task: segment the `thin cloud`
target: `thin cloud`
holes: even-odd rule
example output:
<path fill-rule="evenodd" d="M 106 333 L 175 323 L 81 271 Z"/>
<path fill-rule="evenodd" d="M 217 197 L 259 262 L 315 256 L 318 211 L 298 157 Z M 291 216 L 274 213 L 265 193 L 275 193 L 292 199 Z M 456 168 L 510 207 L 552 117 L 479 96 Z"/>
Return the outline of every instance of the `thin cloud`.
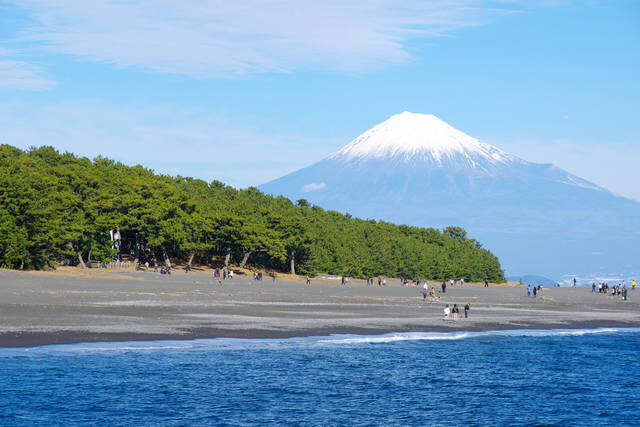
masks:
<path fill-rule="evenodd" d="M 361 71 L 408 62 L 410 57 L 408 42 L 416 39 L 446 35 L 459 28 L 485 24 L 495 17 L 513 12 L 520 2 L 477 0 L 445 0 L 428 2 L 419 0 L 336 0 L 314 1 L 290 0 L 205 1 L 133 0 L 128 1 L 108 0 L 77 1 L 67 0 L 29 0 L 14 3 L 29 12 L 33 25 L 21 34 L 22 40 L 36 43 L 45 51 L 72 55 L 85 60 L 111 63 L 121 67 L 134 67 L 201 78 L 230 77 L 254 73 L 291 72 L 312 67 L 344 71 Z"/>
<path fill-rule="evenodd" d="M 32 90 L 36 91 L 53 89 L 57 84 L 53 81 L 42 76 L 42 72 L 40 68 L 26 62 L 13 60 L 0 60 L 0 88 L 28 90 Z"/>
<path fill-rule="evenodd" d="M 321 183 L 312 183 L 302 186 L 301 189 L 302 192 L 305 193 L 321 190 L 326 188 L 326 184 L 323 182 Z"/>
<path fill-rule="evenodd" d="M 272 133 L 239 127 L 229 122 L 222 116 L 182 106 L 162 106 L 152 107 L 109 105 L 96 99 L 55 103 L 37 107 L 19 102 L 0 102 L 0 144 L 10 144 L 24 149 L 30 146 L 51 145 L 62 151 L 70 151 L 78 155 L 90 157 L 101 155 L 132 165 L 139 164 L 162 173 L 200 178 L 208 181 L 217 179 L 238 187 L 256 186 L 307 165 L 310 160 L 326 156 L 327 146 L 335 146 L 334 141 L 316 140 L 292 133 Z M 282 154 L 286 145 L 287 155 Z"/>

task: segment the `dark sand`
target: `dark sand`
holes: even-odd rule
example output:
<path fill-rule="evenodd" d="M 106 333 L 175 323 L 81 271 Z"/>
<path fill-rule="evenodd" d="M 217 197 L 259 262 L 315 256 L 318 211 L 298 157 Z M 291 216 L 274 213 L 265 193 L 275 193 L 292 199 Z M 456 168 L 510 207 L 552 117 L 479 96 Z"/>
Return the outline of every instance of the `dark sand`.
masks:
<path fill-rule="evenodd" d="M 398 280 L 388 280 L 387 287 L 365 286 L 364 281 L 352 280 L 348 286 L 341 286 L 339 281 L 315 280 L 309 287 L 303 281 L 287 280 L 253 282 L 246 278 L 236 277 L 220 286 L 209 274 L 176 272 L 168 277 L 148 272 L 92 270 L 68 270 L 46 273 L 0 270 L 0 347 L 18 347 L 79 342 L 209 338 L 222 337 L 257 338 L 280 338 L 298 336 L 317 336 L 341 333 L 368 334 L 409 331 L 440 332 L 463 330 L 469 331 L 509 329 L 589 328 L 606 327 L 640 327 L 640 290 L 629 291 L 629 301 L 623 302 L 619 298 L 592 293 L 590 288 L 544 288 L 538 298 L 528 298 L 524 286 L 491 286 L 487 288 L 475 284 L 448 289 L 439 302 L 423 302 L 421 290 L 413 286 L 401 287 Z M 462 318 L 456 322 L 443 320 L 444 304 L 459 304 Z M 463 305 L 471 303 L 470 318 L 464 319 Z"/>

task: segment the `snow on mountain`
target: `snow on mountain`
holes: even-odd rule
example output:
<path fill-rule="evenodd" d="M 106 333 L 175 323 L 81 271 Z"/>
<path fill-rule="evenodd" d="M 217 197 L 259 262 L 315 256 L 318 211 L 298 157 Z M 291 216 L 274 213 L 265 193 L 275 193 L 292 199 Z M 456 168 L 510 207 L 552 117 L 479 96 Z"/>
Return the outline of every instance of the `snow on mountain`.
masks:
<path fill-rule="evenodd" d="M 492 164 L 519 161 L 516 157 L 512 156 L 497 148 L 482 142 L 454 128 L 433 115 L 412 113 L 406 111 L 392 117 L 364 133 L 332 155 L 328 159 L 343 161 L 397 158 L 405 161 L 432 160 L 441 165 L 445 159 L 449 159 L 459 156 L 463 156 L 474 162 L 478 160 L 488 162 Z"/>
<path fill-rule="evenodd" d="M 630 271 L 640 272 L 637 262 L 640 255 L 640 203 L 616 195 L 599 186 L 552 165 L 528 162 L 465 134 L 432 115 L 402 112 L 367 131 L 336 152 L 314 164 L 262 185 L 260 189 L 266 193 L 285 196 L 293 200 L 305 199 L 324 208 L 349 213 L 357 217 L 381 219 L 398 223 L 440 228 L 450 225 L 460 225 L 498 256 L 509 275 L 535 271 L 554 278 L 570 272 L 584 276 L 594 274 L 623 274 Z"/>

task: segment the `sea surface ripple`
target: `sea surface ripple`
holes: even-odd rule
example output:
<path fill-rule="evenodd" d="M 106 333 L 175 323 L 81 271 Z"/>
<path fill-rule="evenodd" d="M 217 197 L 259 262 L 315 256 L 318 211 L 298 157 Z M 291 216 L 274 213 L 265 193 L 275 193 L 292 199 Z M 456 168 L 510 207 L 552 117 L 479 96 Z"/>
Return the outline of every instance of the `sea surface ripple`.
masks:
<path fill-rule="evenodd" d="M 402 333 L 377 336 L 340 336 L 258 340 L 230 339 L 81 344 L 0 350 L 0 425 L 253 425 L 257 424 L 366 425 L 640 425 L 640 372 L 637 368 L 640 345 L 640 329 L 622 329 L 475 332 L 471 333 Z"/>

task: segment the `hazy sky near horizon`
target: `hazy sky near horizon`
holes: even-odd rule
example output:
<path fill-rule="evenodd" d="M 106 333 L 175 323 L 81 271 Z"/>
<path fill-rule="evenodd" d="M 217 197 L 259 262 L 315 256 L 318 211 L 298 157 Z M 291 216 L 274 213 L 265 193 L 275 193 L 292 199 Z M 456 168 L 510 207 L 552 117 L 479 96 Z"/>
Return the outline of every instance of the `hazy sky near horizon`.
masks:
<path fill-rule="evenodd" d="M 258 185 L 320 160 L 388 117 L 405 110 L 436 115 L 458 129 L 530 161 L 554 164 L 617 193 L 640 201 L 640 4 L 633 0 L 490 0 L 328 0 L 324 1 L 280 0 L 215 1 L 121 0 L 74 1 L 70 0 L 0 1 L 0 142 L 22 147 L 49 145 L 91 158 L 100 154 L 130 164 L 141 164 L 160 172 L 223 181 L 239 187 Z"/>

